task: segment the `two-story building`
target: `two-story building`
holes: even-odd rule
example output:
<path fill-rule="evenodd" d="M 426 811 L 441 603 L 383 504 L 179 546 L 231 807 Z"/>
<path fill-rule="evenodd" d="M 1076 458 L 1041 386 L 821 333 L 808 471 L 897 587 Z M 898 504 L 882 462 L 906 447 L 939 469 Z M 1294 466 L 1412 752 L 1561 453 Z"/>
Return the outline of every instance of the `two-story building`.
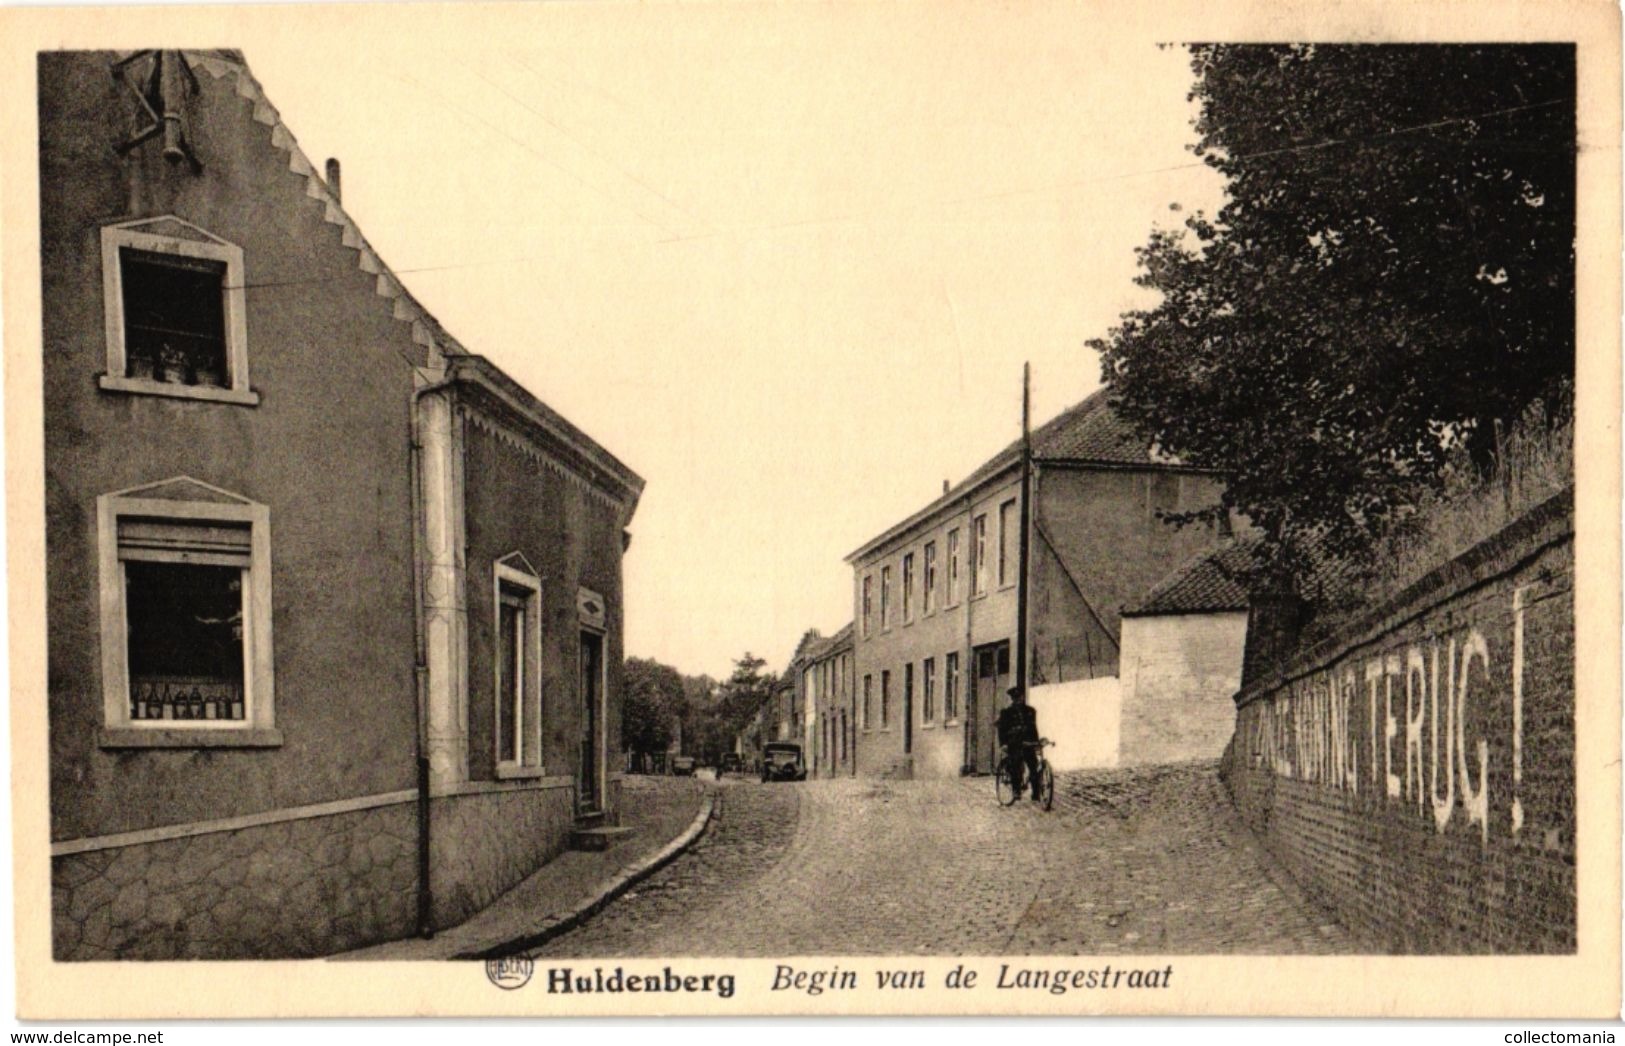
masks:
<path fill-rule="evenodd" d="M 796 663 L 807 713 L 807 731 L 811 740 L 805 750 L 810 774 L 815 777 L 851 776 L 853 769 L 852 727 L 855 721 L 853 705 L 853 628 L 851 622 L 827 638 L 820 637 L 800 650 Z"/>
<path fill-rule="evenodd" d="M 54 954 L 60 959 L 264 958 L 323 954 L 458 923 L 565 848 L 573 830 L 617 818 L 619 782 L 604 756 L 619 747 L 623 550 L 643 482 L 614 456 L 441 328 L 371 248 L 341 204 L 336 165 L 316 171 L 236 51 L 45 52 L 38 57 L 50 812 Z"/>
<path fill-rule="evenodd" d="M 996 756 L 995 719 L 1013 682 L 1019 591 L 1022 447 L 1017 441 L 926 506 L 871 538 L 846 558 L 853 569 L 856 770 L 862 774 L 939 776 L 990 770 Z M 1228 540 L 1230 525 L 1174 527 L 1163 515 L 1210 507 L 1219 499 L 1223 476 L 1161 457 L 1110 409 L 1103 389 L 1032 432 L 1028 680 L 1044 732 L 1061 743 L 1052 758 L 1060 766 L 1090 764 L 1101 732 L 1116 728 L 1121 607 L 1143 595 L 1177 565 Z"/>

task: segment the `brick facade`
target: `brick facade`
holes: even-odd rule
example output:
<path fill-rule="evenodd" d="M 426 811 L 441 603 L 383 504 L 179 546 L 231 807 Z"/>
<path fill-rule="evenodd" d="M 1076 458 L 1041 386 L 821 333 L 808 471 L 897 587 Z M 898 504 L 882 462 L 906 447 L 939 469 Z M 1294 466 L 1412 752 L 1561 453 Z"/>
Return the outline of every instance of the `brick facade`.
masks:
<path fill-rule="evenodd" d="M 1225 762 L 1225 776 L 1245 820 L 1303 887 L 1338 912 L 1345 924 L 1389 952 L 1572 953 L 1576 948 L 1573 525 L 1571 492 L 1546 503 L 1289 664 L 1239 693 L 1235 736 Z"/>

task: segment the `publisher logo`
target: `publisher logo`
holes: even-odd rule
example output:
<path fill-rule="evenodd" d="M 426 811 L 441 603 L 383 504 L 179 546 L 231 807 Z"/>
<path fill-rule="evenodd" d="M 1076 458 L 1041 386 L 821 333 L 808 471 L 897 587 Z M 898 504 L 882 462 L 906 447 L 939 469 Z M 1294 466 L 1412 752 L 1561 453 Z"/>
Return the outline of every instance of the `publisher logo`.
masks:
<path fill-rule="evenodd" d="M 515 990 L 521 988 L 531 980 L 534 970 L 534 961 L 527 957 L 516 957 L 489 959 L 485 962 L 487 978 L 497 987 L 504 990 Z"/>

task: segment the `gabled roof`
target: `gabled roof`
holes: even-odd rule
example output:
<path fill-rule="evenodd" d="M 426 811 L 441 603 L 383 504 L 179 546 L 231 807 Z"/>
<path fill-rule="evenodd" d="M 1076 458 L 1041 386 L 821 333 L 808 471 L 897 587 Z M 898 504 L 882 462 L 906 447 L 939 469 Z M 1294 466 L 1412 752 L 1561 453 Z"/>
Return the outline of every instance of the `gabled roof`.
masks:
<path fill-rule="evenodd" d="M 1121 611 L 1124 617 L 1226 612 L 1248 609 L 1262 538 L 1253 537 L 1237 540 L 1192 558 L 1156 584 L 1142 601 Z M 1301 594 L 1325 614 L 1360 603 L 1359 572 L 1352 562 L 1335 558 L 1316 545 L 1306 550 L 1309 564 L 1308 573 L 1297 581 Z"/>
<path fill-rule="evenodd" d="M 1115 469 L 1143 469 L 1200 471 L 1160 453 L 1137 434 L 1132 425 L 1108 405 L 1108 389 L 1103 387 L 1031 432 L 1033 458 L 1037 463 Z M 977 488 L 1020 466 L 1022 442 L 1018 438 L 969 474 L 964 480 L 917 512 L 878 535 L 846 557 L 848 563 L 865 556 Z"/>
<path fill-rule="evenodd" d="M 645 481 L 590 437 L 564 419 L 497 366 L 470 352 L 426 309 L 376 253 L 283 122 L 239 50 L 234 49 L 199 49 L 182 51 L 195 74 L 204 73 L 215 81 L 230 80 L 236 94 L 249 102 L 250 120 L 268 128 L 272 145 L 288 154 L 287 170 L 305 181 L 305 195 L 322 206 L 325 220 L 340 229 L 342 246 L 355 251 L 357 268 L 375 278 L 375 293 L 391 302 L 394 319 L 409 325 L 413 342 L 427 349 L 431 369 L 459 360 L 458 365 L 447 367 L 447 380 L 464 380 L 477 375 L 519 407 L 519 419 L 554 438 L 569 443 L 590 466 L 588 471 L 611 481 L 627 504 L 627 516 L 634 510 Z"/>
<path fill-rule="evenodd" d="M 1122 611 L 1122 616 L 1129 617 L 1245 611 L 1249 602 L 1248 579 L 1254 564 L 1254 553 L 1259 544 L 1257 538 L 1228 543 L 1219 549 L 1201 554 L 1186 562 L 1154 586 L 1141 602 Z"/>
<path fill-rule="evenodd" d="M 809 631 L 798 648 L 792 663 L 807 663 L 827 657 L 844 649 L 850 649 L 852 645 L 853 623 L 849 622 L 829 637 L 822 636 L 815 630 Z"/>

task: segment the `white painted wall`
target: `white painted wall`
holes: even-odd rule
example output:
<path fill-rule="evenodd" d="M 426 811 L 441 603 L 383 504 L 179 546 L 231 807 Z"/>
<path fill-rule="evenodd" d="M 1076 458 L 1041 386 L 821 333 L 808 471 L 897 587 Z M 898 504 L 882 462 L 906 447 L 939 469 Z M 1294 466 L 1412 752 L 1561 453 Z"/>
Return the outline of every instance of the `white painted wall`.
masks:
<path fill-rule="evenodd" d="M 1246 630 L 1246 611 L 1222 613 L 1129 617 L 1122 619 L 1120 672 L 1122 681 L 1121 761 L 1123 766 L 1220 757 L 1236 722 L 1233 697 L 1239 687 Z"/>
<path fill-rule="evenodd" d="M 1120 727 L 1122 704 L 1118 677 L 1113 676 L 1033 687 L 1029 692 L 1029 701 L 1037 713 L 1040 733 L 1057 744 L 1045 753 L 1054 769 L 1063 770 L 1119 766 Z"/>

